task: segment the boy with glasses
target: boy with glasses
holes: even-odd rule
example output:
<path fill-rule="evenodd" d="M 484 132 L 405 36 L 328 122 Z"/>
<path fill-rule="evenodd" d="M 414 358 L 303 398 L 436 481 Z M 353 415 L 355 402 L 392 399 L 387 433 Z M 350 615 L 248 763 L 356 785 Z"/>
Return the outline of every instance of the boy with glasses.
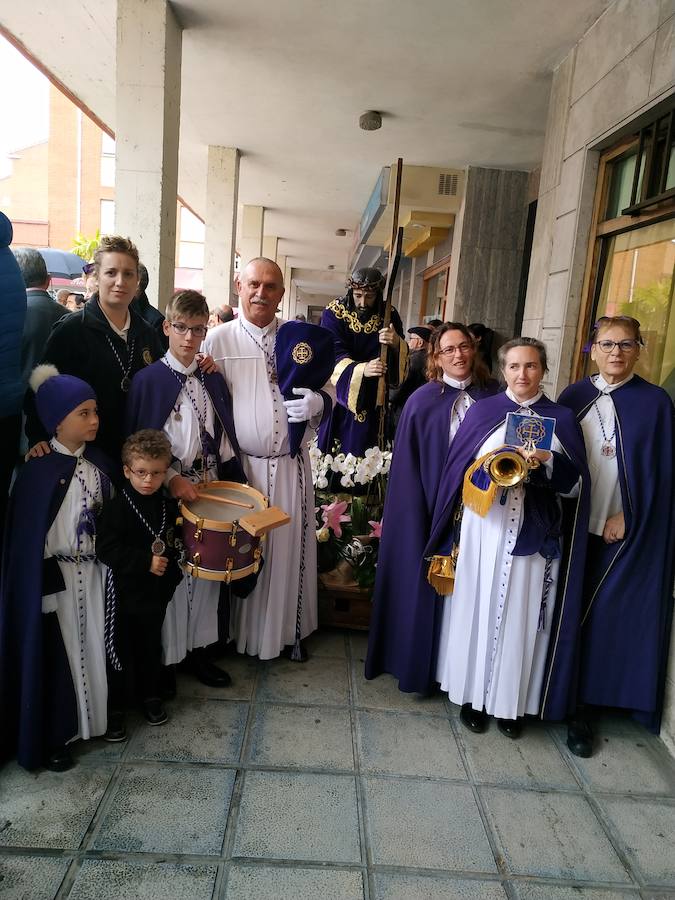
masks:
<path fill-rule="evenodd" d="M 166 487 L 173 498 L 190 502 L 198 498 L 196 483 L 216 480 L 245 481 L 232 415 L 232 403 L 225 380 L 219 372 L 207 374 L 198 367 L 197 354 L 207 331 L 209 311 L 205 298 L 197 291 L 187 290 L 176 293 L 166 308 L 163 328 L 169 342 L 169 349 L 163 358 L 135 376 L 130 390 L 127 411 L 127 429 L 154 428 L 162 430 L 169 439 L 173 461 L 164 479 Z M 163 658 L 165 666 L 173 666 L 186 658 L 190 669 L 202 683 L 216 688 L 230 685 L 230 676 L 207 659 L 205 648 L 218 641 L 218 609 L 220 582 L 193 578 L 187 574 L 168 606 L 162 632 Z M 175 693 L 173 673 L 165 672 L 166 697 Z"/>
<path fill-rule="evenodd" d="M 169 720 L 160 698 L 161 648 L 161 630 L 167 605 L 182 577 L 174 535 L 178 510 L 176 501 L 163 497 L 161 487 L 172 457 L 170 444 L 163 432 L 147 429 L 128 437 L 122 448 L 122 461 L 126 483 L 115 497 L 105 503 L 98 519 L 96 552 L 99 560 L 109 567 L 106 589 L 106 603 L 108 667 L 108 727 L 104 739 L 115 742 L 126 740 L 125 713 L 127 690 L 131 687 L 141 702 L 146 720 L 153 726 L 163 725 Z"/>

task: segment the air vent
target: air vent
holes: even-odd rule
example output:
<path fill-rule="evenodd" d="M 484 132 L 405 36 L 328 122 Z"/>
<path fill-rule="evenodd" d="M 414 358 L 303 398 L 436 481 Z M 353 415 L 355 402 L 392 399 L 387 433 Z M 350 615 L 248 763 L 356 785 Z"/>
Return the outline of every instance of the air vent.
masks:
<path fill-rule="evenodd" d="M 443 196 L 456 196 L 458 185 L 458 174 L 442 173 L 439 175 L 438 190 L 438 195 Z"/>

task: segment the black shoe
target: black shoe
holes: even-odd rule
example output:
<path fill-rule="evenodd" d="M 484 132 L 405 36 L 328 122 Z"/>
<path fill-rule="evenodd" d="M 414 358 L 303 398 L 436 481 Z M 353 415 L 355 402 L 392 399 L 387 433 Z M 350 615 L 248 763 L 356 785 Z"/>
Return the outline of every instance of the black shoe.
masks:
<path fill-rule="evenodd" d="M 45 767 L 51 771 L 56 772 L 63 772 L 69 770 L 75 765 L 75 761 L 72 756 L 68 748 L 65 745 L 54 750 L 48 757 L 45 763 Z"/>
<path fill-rule="evenodd" d="M 475 733 L 482 733 L 486 730 L 487 722 L 487 714 L 483 711 L 478 711 L 474 709 L 470 703 L 466 703 L 461 706 L 460 719 L 465 726 L 471 731 Z"/>
<path fill-rule="evenodd" d="M 149 698 L 143 701 L 143 709 L 144 715 L 148 723 L 152 726 L 159 726 L 165 724 L 169 718 L 163 706 L 160 698 Z"/>
<path fill-rule="evenodd" d="M 232 682 L 230 675 L 226 672 L 211 662 L 202 653 L 192 653 L 189 664 L 189 669 L 202 684 L 212 687 L 228 687 Z"/>
<path fill-rule="evenodd" d="M 588 721 L 581 719 L 572 719 L 568 725 L 567 745 L 571 753 L 582 758 L 588 758 L 592 756 L 593 748 L 593 733 L 591 725 Z"/>
<path fill-rule="evenodd" d="M 519 738 L 522 733 L 522 724 L 521 720 L 497 719 L 497 725 L 500 732 L 504 735 L 514 740 Z"/>
<path fill-rule="evenodd" d="M 108 715 L 107 729 L 104 735 L 104 740 L 111 742 L 121 742 L 127 739 L 125 716 L 124 712 L 120 711 L 110 711 Z"/>
<path fill-rule="evenodd" d="M 171 700 L 175 698 L 177 692 L 175 666 L 171 665 L 161 666 L 159 682 L 159 691 L 161 699 L 166 700 Z"/>
<path fill-rule="evenodd" d="M 298 641 L 292 645 L 289 645 L 285 647 L 282 653 L 283 656 L 291 661 L 304 663 L 309 659 L 309 655 L 302 641 Z"/>

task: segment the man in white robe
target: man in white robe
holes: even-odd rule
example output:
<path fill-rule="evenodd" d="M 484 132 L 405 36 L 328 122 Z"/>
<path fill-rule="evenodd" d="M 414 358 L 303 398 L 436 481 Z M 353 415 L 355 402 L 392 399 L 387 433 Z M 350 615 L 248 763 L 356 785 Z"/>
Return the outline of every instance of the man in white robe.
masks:
<path fill-rule="evenodd" d="M 263 257 L 251 261 L 235 280 L 240 301 L 237 319 L 211 329 L 204 343 L 204 350 L 213 357 L 231 392 L 235 426 L 241 450 L 242 463 L 250 484 L 269 498 L 270 505 L 278 506 L 291 516 L 291 523 L 267 534 L 263 550 L 265 562 L 255 589 L 245 600 L 233 598 L 230 617 L 230 634 L 240 652 L 266 659 L 274 658 L 296 642 L 296 621 L 300 610 L 299 637 L 304 638 L 317 628 L 317 594 L 314 498 L 309 458 L 305 441 L 296 458 L 290 456 L 288 422 L 308 421 L 312 429 L 318 426 L 324 412 L 324 401 L 320 394 L 307 391 L 298 400 L 284 401 L 277 382 L 275 352 L 276 335 L 282 321 L 275 316 L 284 292 L 283 276 L 277 264 Z"/>

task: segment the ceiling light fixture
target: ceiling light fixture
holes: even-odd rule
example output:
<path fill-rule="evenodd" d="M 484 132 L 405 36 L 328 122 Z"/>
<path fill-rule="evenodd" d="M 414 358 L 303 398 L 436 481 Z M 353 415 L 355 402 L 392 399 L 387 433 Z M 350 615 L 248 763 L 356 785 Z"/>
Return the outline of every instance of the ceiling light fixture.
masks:
<path fill-rule="evenodd" d="M 382 125 L 382 116 L 378 111 L 370 110 L 360 116 L 359 121 L 359 126 L 362 130 L 369 131 L 378 130 Z"/>

